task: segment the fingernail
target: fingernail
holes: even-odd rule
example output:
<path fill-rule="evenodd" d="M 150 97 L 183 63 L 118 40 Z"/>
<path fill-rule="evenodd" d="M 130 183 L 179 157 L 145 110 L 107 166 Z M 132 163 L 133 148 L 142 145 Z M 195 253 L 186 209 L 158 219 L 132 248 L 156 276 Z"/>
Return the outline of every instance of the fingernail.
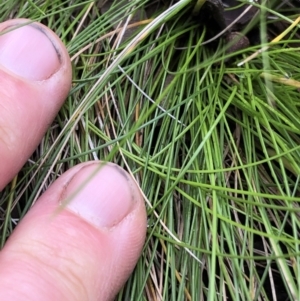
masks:
<path fill-rule="evenodd" d="M 91 164 L 84 167 L 78 172 L 75 175 L 67 186 L 61 203 L 63 207 L 65 202 L 67 208 L 91 223 L 100 228 L 110 228 L 121 222 L 132 210 L 135 203 L 134 184 L 125 171 L 115 164 L 109 163 L 99 163 L 95 164 Z"/>
<path fill-rule="evenodd" d="M 25 25 L 19 24 L 16 26 L 5 28 L 4 32 L 0 33 L 0 65 L 4 66 L 5 68 L 18 75 L 30 80 L 45 80 L 55 73 L 60 67 L 60 60 L 58 52 L 51 41 L 48 37 L 44 28 L 36 23 Z"/>

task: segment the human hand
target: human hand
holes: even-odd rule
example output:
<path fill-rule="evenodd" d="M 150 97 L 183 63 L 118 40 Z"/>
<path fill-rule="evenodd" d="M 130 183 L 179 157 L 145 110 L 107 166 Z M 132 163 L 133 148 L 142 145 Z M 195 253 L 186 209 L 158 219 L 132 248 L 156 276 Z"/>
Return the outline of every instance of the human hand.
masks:
<path fill-rule="evenodd" d="M 144 242 L 146 229 L 146 216 L 144 203 L 138 188 L 126 172 L 114 164 L 107 164 L 101 167 L 99 162 L 87 162 L 74 167 L 60 177 L 41 197 L 19 224 L 0 253 L 0 300 L 82 300 L 111 300 L 126 281 L 138 260 Z M 0 36 L 0 192 L 14 176 L 33 152 L 61 106 L 69 91 L 71 83 L 71 66 L 68 54 L 64 46 L 57 36 L 46 27 L 36 22 L 11 31 Z M 25 24 L 28 20 L 21 19 L 8 21 L 0 24 L 0 32 Z"/>

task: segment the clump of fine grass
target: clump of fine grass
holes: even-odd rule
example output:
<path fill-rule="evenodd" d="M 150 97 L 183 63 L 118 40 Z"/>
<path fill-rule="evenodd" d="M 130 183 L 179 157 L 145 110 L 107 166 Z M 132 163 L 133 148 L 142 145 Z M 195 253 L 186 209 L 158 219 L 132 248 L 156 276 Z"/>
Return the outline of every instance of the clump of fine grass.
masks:
<path fill-rule="evenodd" d="M 178 1 L 170 8 L 170 3 L 147 1 L 111 1 L 107 3 L 90 1 L 12 1 L 6 1 L 0 9 L 2 20 L 13 17 L 25 17 L 40 21 L 54 30 L 67 45 L 73 63 L 73 87 L 66 102 L 38 148 L 11 185 L 7 186 L 1 197 L 3 209 L 2 246 L 16 224 L 42 192 L 62 173 L 75 164 L 89 160 L 105 160 L 117 162 L 133 175 L 144 193 L 148 211 L 148 235 L 142 256 L 134 273 L 116 300 L 299 300 L 299 213 L 300 119 L 299 106 L 300 56 L 297 43 L 298 25 L 271 47 L 240 67 L 236 65 L 263 46 L 253 45 L 234 54 L 226 53 L 223 39 L 219 39 L 212 45 L 200 45 L 207 40 L 208 24 L 201 25 L 191 15 L 195 2 L 186 0 Z M 258 6 L 263 10 L 258 26 L 265 38 L 267 33 L 273 38 L 296 20 L 293 1 L 283 5 L 274 2 Z M 269 43 L 267 37 L 262 43 Z"/>

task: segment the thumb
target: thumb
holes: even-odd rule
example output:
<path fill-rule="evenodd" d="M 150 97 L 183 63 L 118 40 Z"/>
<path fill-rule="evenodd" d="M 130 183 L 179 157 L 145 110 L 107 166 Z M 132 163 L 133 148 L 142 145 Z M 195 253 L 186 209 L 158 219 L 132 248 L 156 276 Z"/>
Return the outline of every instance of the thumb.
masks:
<path fill-rule="evenodd" d="M 145 208 L 142 197 L 137 186 L 125 171 L 116 165 L 109 163 L 96 163 L 88 162 L 74 167 L 60 177 L 40 198 L 17 227 L 0 254 L 0 300 L 81 300 L 111 300 L 126 281 L 133 269 L 140 255 L 145 238 L 146 222 Z"/>

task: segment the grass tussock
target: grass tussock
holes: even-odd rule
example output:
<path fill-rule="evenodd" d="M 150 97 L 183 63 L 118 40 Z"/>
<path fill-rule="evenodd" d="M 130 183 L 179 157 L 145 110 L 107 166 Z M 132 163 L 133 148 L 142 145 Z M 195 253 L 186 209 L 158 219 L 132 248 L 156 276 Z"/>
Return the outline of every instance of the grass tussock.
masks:
<path fill-rule="evenodd" d="M 144 194 L 148 212 L 148 235 L 142 256 L 131 278 L 116 300 L 300 300 L 300 206 L 299 176 L 300 172 L 300 103 L 299 99 L 300 77 L 299 24 L 294 23 L 298 16 L 296 4 L 292 1 L 263 1 L 263 5 L 255 4 L 262 11 L 248 31 L 257 29 L 259 41 L 233 53 L 226 51 L 229 47 L 221 37 L 206 45 L 201 45 L 211 37 L 211 23 L 201 23 L 201 18 L 191 15 L 197 1 L 149 1 L 145 0 L 119 1 L 9 1 L 1 4 L 0 13 L 1 19 L 24 17 L 39 21 L 53 29 L 66 44 L 73 64 L 73 86 L 68 98 L 36 151 L 11 185 L 7 186 L 0 199 L 3 208 L 1 234 L 2 246 L 18 221 L 42 192 L 61 174 L 75 164 L 89 160 L 104 160 L 116 162 L 129 171 L 139 184 Z M 236 65 L 263 47 L 267 48 L 241 66 Z M 272 41 L 288 28 L 288 32 L 276 42 Z"/>

